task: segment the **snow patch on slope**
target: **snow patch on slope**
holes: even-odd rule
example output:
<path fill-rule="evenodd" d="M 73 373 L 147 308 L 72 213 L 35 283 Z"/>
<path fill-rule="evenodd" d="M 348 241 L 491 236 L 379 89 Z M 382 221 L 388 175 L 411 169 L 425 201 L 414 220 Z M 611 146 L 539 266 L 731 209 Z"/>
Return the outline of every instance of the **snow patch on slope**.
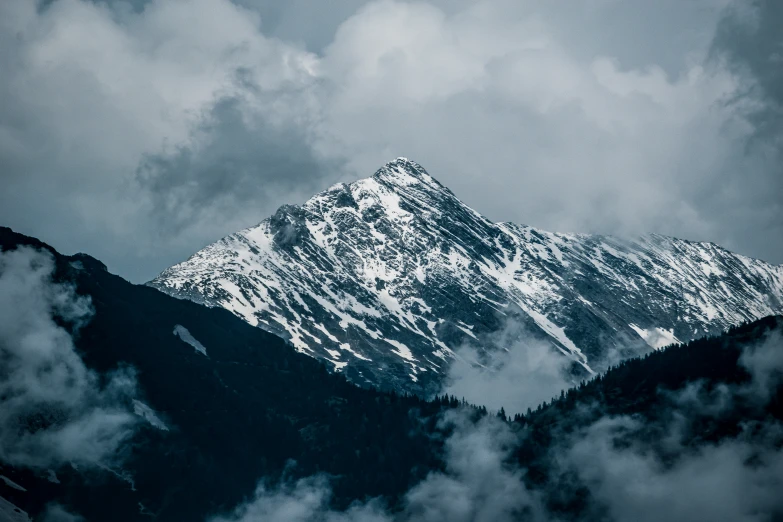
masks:
<path fill-rule="evenodd" d="M 133 410 L 135 414 L 146 420 L 149 424 L 157 429 L 164 431 L 169 431 L 169 429 L 151 407 L 138 400 L 134 399 L 133 402 Z"/>
<path fill-rule="evenodd" d="M 655 349 L 661 349 L 668 346 L 681 344 L 674 334 L 672 329 L 667 330 L 662 328 L 654 327 L 647 329 L 643 329 L 632 323 L 629 326 L 651 347 Z"/>
<path fill-rule="evenodd" d="M 174 335 L 179 337 L 182 340 L 193 347 L 196 351 L 206 356 L 207 356 L 207 352 L 205 347 L 196 339 L 192 335 L 188 330 L 188 329 L 181 325 L 175 325 L 173 332 Z"/>

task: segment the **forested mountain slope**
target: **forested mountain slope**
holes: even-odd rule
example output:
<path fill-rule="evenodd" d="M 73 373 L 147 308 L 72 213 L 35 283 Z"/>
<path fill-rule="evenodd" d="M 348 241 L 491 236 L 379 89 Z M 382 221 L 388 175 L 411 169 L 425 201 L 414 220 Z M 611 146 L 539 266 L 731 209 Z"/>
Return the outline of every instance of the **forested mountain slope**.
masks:
<path fill-rule="evenodd" d="M 378 522 L 414 522 L 448 520 L 633 520 L 627 514 L 665 517 L 670 520 L 694 520 L 692 508 L 712 519 L 739 520 L 749 511 L 771 520 L 780 513 L 775 486 L 783 479 L 780 454 L 782 317 L 771 317 L 733 329 L 725 335 L 695 341 L 627 361 L 531 413 L 503 420 L 453 398 L 428 401 L 356 387 L 312 358 L 295 352 L 282 340 L 221 310 L 170 297 L 150 287 L 133 285 L 108 272 L 100 262 L 86 255 L 61 256 L 39 241 L 2 228 L 0 232 L 0 302 L 14 322 L 0 321 L 2 427 L 0 431 L 0 508 L 14 507 L 37 520 L 55 504 L 90 521 L 126 520 L 200 521 L 222 514 L 221 521 L 255 522 L 252 513 L 269 513 L 269 502 L 292 502 L 302 508 L 303 520 L 364 520 L 355 513 L 372 514 Z M 707 504 L 692 488 L 711 488 L 709 477 L 738 477 Z M 302 503 L 301 485 L 328 483 L 329 496 L 315 505 Z M 29 312 L 51 314 L 51 324 L 37 321 L 38 330 L 27 332 Z M 47 395 L 41 384 L 56 384 L 61 397 Z M 34 294 L 47 305 L 36 308 L 23 296 Z M 67 400 L 77 388 L 82 400 L 75 405 Z M 43 357 L 49 343 L 55 343 L 52 358 Z M 47 327 L 56 335 L 41 337 Z M 112 450 L 96 454 L 100 445 Z M 676 513 L 655 511 L 671 507 Z"/>
<path fill-rule="evenodd" d="M 139 415 L 120 465 L 106 463 L 74 469 L 66 465 L 53 469 L 60 483 L 48 481 L 50 463 L 30 468 L 2 466 L 0 473 L 25 486 L 26 492 L 0 486 L 1 495 L 32 514 L 54 499 L 72 508 L 91 521 L 146 520 L 142 513 L 153 513 L 158 520 L 194 520 L 228 509 L 253 492 L 260 477 L 279 477 L 293 459 L 292 476 L 322 472 L 343 477 L 334 484 L 337 500 L 402 492 L 437 463 L 437 455 L 425 424 L 412 411 L 429 416 L 441 407 L 418 400 L 355 387 L 340 375 L 330 374 L 322 363 L 292 350 L 282 339 L 245 323 L 229 312 L 170 297 L 150 287 L 134 285 L 106 271 L 102 263 L 86 255 L 62 256 L 40 241 L 1 228 L 0 237 L 1 255 L 32 248 L 54 257 L 52 284 L 73 284 L 77 295 L 89 297 L 93 312 L 81 329 L 61 318 L 55 318 L 73 338 L 76 351 L 103 380 L 120 367 L 133 367 L 137 384 L 132 395 L 115 401 L 113 409 L 133 411 L 137 399 L 153 410 L 166 429 L 159 429 Z M 4 429 L 41 429 L 26 417 L 10 419 Z M 69 420 L 47 415 L 40 422 L 47 428 Z M 205 350 L 206 355 L 184 340 L 180 326 Z M 56 399 L 39 406 L 44 411 L 57 411 Z M 0 408 L 11 403 L 8 396 L 0 398 Z"/>

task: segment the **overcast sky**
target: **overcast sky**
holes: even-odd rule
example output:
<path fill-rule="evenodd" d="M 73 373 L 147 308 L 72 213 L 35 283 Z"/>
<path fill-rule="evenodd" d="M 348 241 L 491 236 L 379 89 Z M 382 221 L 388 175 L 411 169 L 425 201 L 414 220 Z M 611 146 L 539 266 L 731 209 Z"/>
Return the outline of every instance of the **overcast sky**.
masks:
<path fill-rule="evenodd" d="M 429 2 L 337 0 L 109 0 L 1 0 L 0 9 L 0 223 L 46 241 L 66 253 L 87 251 L 130 280 L 141 283 L 221 236 L 261 221 L 283 203 L 298 203 L 335 182 L 366 177 L 397 155 L 412 158 L 469 204 L 493 220 L 513 221 L 556 231 L 631 235 L 652 232 L 716 242 L 736 251 L 776 263 L 783 262 L 783 10 L 779 0 L 575 0 L 571 1 L 439 0 Z"/>

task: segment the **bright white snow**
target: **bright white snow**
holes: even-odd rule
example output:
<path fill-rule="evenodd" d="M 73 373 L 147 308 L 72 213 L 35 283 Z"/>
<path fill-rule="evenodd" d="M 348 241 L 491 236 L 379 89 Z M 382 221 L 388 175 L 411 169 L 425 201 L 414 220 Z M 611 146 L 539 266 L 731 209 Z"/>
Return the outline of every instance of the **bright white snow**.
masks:
<path fill-rule="evenodd" d="M 282 216 L 297 233 L 297 244 L 287 247 L 275 240 L 281 222 L 268 220 L 218 241 L 164 272 L 152 284 L 177 296 L 192 297 L 183 289 L 200 294 L 209 305 L 224 307 L 250 323 L 277 332 L 287 332 L 296 350 L 329 360 L 338 370 L 347 364 L 388 363 L 416 367 L 442 368 L 450 363 L 453 351 L 439 336 L 437 325 L 447 319 L 464 333 L 463 341 L 481 342 L 483 315 L 507 316 L 511 309 L 520 309 L 573 358 L 590 369 L 576 326 L 605 324 L 603 336 L 616 332 L 619 340 L 634 332 L 655 349 L 681 341 L 673 335 L 675 325 L 688 324 L 694 336 L 783 311 L 783 268 L 728 252 L 714 245 L 652 235 L 631 241 L 595 235 L 550 233 L 527 226 L 492 222 L 465 205 L 415 163 L 399 158 L 367 179 L 336 185 Z M 476 316 L 463 315 L 470 307 L 482 312 Z M 652 316 L 656 326 L 641 328 Z M 448 304 L 453 297 L 459 305 Z"/>

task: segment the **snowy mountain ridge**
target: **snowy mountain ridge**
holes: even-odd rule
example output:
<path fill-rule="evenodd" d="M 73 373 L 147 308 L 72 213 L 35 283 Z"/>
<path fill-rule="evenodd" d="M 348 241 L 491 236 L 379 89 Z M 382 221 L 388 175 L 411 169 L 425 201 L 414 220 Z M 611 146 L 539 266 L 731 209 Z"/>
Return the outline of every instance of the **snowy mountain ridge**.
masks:
<path fill-rule="evenodd" d="M 227 309 L 250 323 L 288 338 L 297 350 L 327 361 L 357 383 L 417 392 L 437 390 L 455 349 L 465 344 L 498 350 L 495 334 L 509 321 L 523 325 L 529 334 L 547 340 L 587 371 L 602 368 L 613 359 L 716 332 L 735 324 L 783 312 L 783 268 L 729 252 L 719 246 L 654 235 L 630 241 L 599 235 L 550 233 L 526 226 L 491 222 L 466 205 L 416 163 L 400 157 L 377 171 L 372 177 L 333 186 L 299 206 L 286 205 L 258 225 L 227 236 L 160 274 L 149 284 L 169 294 Z"/>

